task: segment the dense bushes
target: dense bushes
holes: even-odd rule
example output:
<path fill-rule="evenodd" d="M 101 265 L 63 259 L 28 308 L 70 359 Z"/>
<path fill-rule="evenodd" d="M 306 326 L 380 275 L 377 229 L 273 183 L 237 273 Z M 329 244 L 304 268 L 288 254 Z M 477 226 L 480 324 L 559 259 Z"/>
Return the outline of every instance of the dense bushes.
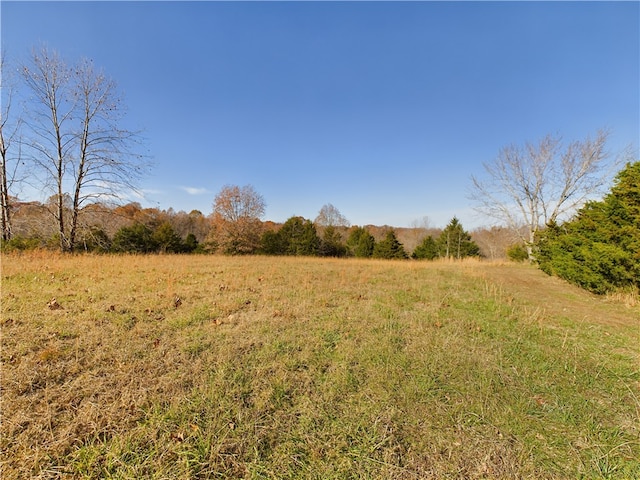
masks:
<path fill-rule="evenodd" d="M 582 208 L 574 219 L 561 225 L 550 225 L 537 239 L 537 260 L 541 269 L 548 274 L 558 276 L 595 293 L 604 293 L 618 289 L 640 290 L 640 161 L 626 166 L 617 176 L 611 191 L 602 201 L 589 203 Z"/>
<path fill-rule="evenodd" d="M 93 227 L 81 231 L 75 248 L 76 252 L 112 253 L 190 253 L 202 250 L 194 234 L 188 234 L 184 242 L 169 223 L 164 223 L 153 229 L 143 224 L 136 223 L 132 225 L 120 228 L 111 240 L 103 230 Z M 2 252 L 31 250 L 41 248 L 57 248 L 59 236 L 55 235 L 50 238 L 30 237 L 15 237 L 8 241 L 2 243 Z"/>
<path fill-rule="evenodd" d="M 153 230 L 147 226 L 138 223 L 128 227 L 122 227 L 114 236 L 111 251 L 121 253 L 191 253 L 199 249 L 199 245 L 193 234 L 188 235 L 185 241 L 176 233 L 173 228 L 168 222 L 164 222 Z"/>
<path fill-rule="evenodd" d="M 16 236 L 6 241 L 2 241 L 2 252 L 21 251 L 34 250 L 43 247 L 45 243 L 42 239 L 35 237 L 30 237 Z"/>

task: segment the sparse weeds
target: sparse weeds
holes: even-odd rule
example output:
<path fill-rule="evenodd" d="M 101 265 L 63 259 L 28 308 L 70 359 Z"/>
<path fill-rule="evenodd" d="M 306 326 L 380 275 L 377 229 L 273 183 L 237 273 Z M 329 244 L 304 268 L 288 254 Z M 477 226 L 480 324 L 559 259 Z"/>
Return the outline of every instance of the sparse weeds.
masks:
<path fill-rule="evenodd" d="M 636 290 L 632 291 L 622 291 L 614 293 L 607 293 L 607 299 L 615 303 L 621 303 L 625 305 L 630 308 L 632 308 L 640 306 L 640 292 Z"/>
<path fill-rule="evenodd" d="M 638 336 L 638 318 L 627 307 L 608 301 L 590 304 L 591 311 L 608 312 L 617 319 L 611 324 L 585 316 L 579 301 L 572 303 L 558 282 L 540 299 L 540 287 L 529 294 L 511 287 L 532 278 L 528 266 L 488 266 L 477 262 L 435 263 L 284 258 L 162 257 L 71 257 L 37 254 L 3 257 L 2 288 L 2 478 L 363 478 L 640 478 Z M 511 281 L 504 285 L 491 279 L 498 273 Z M 55 297 L 61 309 L 46 307 Z"/>

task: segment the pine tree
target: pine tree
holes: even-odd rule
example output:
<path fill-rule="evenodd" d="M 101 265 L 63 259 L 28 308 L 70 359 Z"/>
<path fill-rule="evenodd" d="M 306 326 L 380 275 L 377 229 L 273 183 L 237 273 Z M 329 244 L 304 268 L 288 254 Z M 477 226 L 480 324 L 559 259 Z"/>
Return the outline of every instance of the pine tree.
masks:
<path fill-rule="evenodd" d="M 355 227 L 351 232 L 347 241 L 347 247 L 350 255 L 361 258 L 370 258 L 373 254 L 375 243 L 375 239 L 364 227 Z"/>
<path fill-rule="evenodd" d="M 152 237 L 153 241 L 161 253 L 179 253 L 182 249 L 182 241 L 179 235 L 175 233 L 174 229 L 169 222 L 164 222 L 153 231 Z"/>
<path fill-rule="evenodd" d="M 137 223 L 131 226 L 123 227 L 117 231 L 113 238 L 112 249 L 116 252 L 141 253 L 151 253 L 157 249 L 157 244 L 153 237 L 153 231 L 143 224 Z"/>
<path fill-rule="evenodd" d="M 266 230 L 262 236 L 259 249 L 260 253 L 268 255 L 285 255 L 286 246 L 282 240 L 282 236 L 281 236 L 279 231 Z"/>
<path fill-rule="evenodd" d="M 555 275 L 595 293 L 601 294 L 620 288 L 640 289 L 640 161 L 626 166 L 617 176 L 610 192 L 602 201 L 588 203 L 580 210 L 575 218 L 561 225 L 553 224 L 538 236 L 536 244 L 539 267 L 548 274 Z"/>
<path fill-rule="evenodd" d="M 326 227 L 325 226 L 318 252 L 319 256 L 342 257 L 346 254 L 346 248 L 342 243 L 340 232 L 338 232 L 334 226 L 330 225 Z"/>
<path fill-rule="evenodd" d="M 288 219 L 278 232 L 280 238 L 282 253 L 286 255 L 298 255 L 313 256 L 318 254 L 320 243 L 315 227 L 311 221 L 297 216 Z"/>
<path fill-rule="evenodd" d="M 480 248 L 471 238 L 470 234 L 465 231 L 456 216 L 454 217 L 442 232 L 438 240 L 439 257 L 460 259 L 471 256 L 480 256 Z"/>
<path fill-rule="evenodd" d="M 415 259 L 420 259 L 433 260 L 438 257 L 438 246 L 436 241 L 430 234 L 416 247 L 411 257 Z"/>
<path fill-rule="evenodd" d="M 373 255 L 374 258 L 394 259 L 404 259 L 408 258 L 403 246 L 397 238 L 394 230 L 388 230 L 383 240 L 375 244 Z"/>

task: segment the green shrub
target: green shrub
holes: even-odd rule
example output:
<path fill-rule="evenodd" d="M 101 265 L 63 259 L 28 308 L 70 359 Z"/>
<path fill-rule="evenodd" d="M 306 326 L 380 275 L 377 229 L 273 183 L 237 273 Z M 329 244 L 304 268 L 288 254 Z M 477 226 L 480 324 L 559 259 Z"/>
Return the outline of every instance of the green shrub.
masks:
<path fill-rule="evenodd" d="M 509 246 L 506 253 L 508 258 L 512 261 L 518 262 L 522 262 L 527 261 L 529 257 L 526 249 L 524 245 L 520 243 Z"/>
<path fill-rule="evenodd" d="M 117 231 L 113 238 L 112 247 L 113 251 L 121 253 L 150 253 L 156 250 L 158 246 L 154 239 L 152 230 L 142 224 L 138 223 L 131 226 L 123 227 Z"/>
<path fill-rule="evenodd" d="M 30 237 L 16 236 L 6 241 L 0 241 L 0 250 L 4 252 L 19 251 L 34 250 L 40 248 L 44 246 L 43 239 L 36 237 Z"/>

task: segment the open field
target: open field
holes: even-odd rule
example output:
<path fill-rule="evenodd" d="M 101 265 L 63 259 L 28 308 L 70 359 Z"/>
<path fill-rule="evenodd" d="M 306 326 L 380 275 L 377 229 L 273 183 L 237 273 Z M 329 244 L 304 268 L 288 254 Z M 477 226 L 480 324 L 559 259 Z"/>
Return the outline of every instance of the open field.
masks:
<path fill-rule="evenodd" d="M 640 478 L 640 307 L 592 296 L 527 266 L 468 263 L 433 263 L 289 258 L 190 256 L 64 256 L 37 254 L 2 257 L 2 375 L 1 478 L 238 478 L 397 479 Z"/>

